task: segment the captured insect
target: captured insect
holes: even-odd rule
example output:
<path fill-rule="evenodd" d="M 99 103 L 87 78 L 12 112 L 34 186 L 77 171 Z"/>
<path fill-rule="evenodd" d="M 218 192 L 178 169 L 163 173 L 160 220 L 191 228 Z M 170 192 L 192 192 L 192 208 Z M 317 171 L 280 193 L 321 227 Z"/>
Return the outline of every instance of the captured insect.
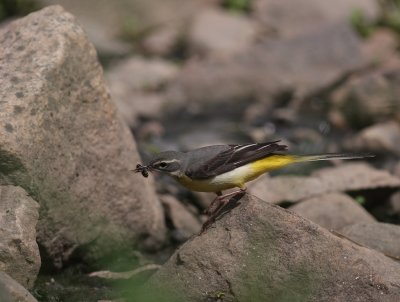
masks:
<path fill-rule="evenodd" d="M 143 176 L 147 178 L 149 176 L 148 172 L 148 168 L 145 166 L 140 165 L 142 164 L 137 164 L 136 169 L 132 171 L 138 173 L 140 172 Z"/>

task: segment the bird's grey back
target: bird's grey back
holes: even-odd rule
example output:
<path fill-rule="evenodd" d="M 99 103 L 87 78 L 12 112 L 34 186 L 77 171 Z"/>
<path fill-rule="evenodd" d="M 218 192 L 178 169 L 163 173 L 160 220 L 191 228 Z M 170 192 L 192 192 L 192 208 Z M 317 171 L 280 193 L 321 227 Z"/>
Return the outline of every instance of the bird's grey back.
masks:
<path fill-rule="evenodd" d="M 231 148 L 229 145 L 215 145 L 199 148 L 194 150 L 188 151 L 185 154 L 184 160 L 182 164 L 183 171 L 188 171 L 189 169 L 193 171 L 197 170 L 197 169 L 216 156 L 220 153 L 227 150 Z"/>

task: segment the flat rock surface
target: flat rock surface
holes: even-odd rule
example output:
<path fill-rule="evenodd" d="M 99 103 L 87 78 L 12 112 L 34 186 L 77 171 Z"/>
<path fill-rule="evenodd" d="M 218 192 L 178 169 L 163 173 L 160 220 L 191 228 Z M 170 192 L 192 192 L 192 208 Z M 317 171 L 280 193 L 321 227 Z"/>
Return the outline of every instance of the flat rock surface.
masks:
<path fill-rule="evenodd" d="M 339 233 L 362 245 L 379 251 L 395 258 L 400 259 L 400 226 L 386 223 L 365 223 L 361 222 L 359 223 L 347 226 L 340 230 Z"/>
<path fill-rule="evenodd" d="M 38 246 L 36 240 L 36 226 L 39 216 L 38 210 L 39 206 L 21 187 L 11 186 L 0 186 L 0 270 L 8 274 L 22 285 L 28 288 L 32 288 L 40 268 L 41 262 Z"/>
<path fill-rule="evenodd" d="M 3 302 L 37 302 L 37 300 L 21 285 L 5 273 L 0 271 L 0 301 Z"/>
<path fill-rule="evenodd" d="M 290 210 L 328 229 L 329 230 L 338 230 L 346 226 L 361 222 L 370 223 L 376 222 L 375 218 L 353 199 L 347 195 L 339 193 L 327 193 L 303 201 L 291 207 Z"/>
<path fill-rule="evenodd" d="M 354 191 L 368 189 L 391 188 L 398 188 L 400 185 L 400 178 L 397 177 L 384 170 L 378 170 L 365 163 L 350 163 L 334 167 L 325 168 L 315 171 L 310 177 L 300 176 L 282 176 L 262 179 L 249 187 L 249 192 L 259 198 L 271 203 L 279 203 L 285 201 L 295 202 L 322 194 L 332 192 L 337 192 Z"/>
<path fill-rule="evenodd" d="M 177 250 L 167 263 L 154 275 L 146 286 L 146 290 L 160 290 L 164 301 L 200 301 L 215 301 L 222 297 L 224 301 L 265 301 L 266 297 L 273 301 L 332 301 L 333 297 L 337 301 L 400 301 L 400 264 L 378 252 L 355 244 L 350 241 L 337 236 L 309 221 L 277 206 L 269 204 L 256 198 L 245 195 L 238 206 L 221 218 L 200 236 L 194 237 Z"/>
<path fill-rule="evenodd" d="M 85 245 L 85 255 L 96 259 L 123 245 L 136 246 L 142 244 L 149 248 L 157 246 L 163 241 L 165 229 L 162 208 L 153 190 L 143 178 L 130 171 L 140 160 L 130 131 L 119 117 L 105 86 L 102 70 L 97 60 L 95 49 L 73 17 L 59 6 L 52 6 L 13 22 L 2 28 L 0 38 L 3 50 L 0 54 L 1 67 L 0 72 L 0 183 L 17 185 L 25 189 L 40 205 L 40 219 L 38 225 L 38 240 L 58 266 L 72 254 L 77 247 Z"/>

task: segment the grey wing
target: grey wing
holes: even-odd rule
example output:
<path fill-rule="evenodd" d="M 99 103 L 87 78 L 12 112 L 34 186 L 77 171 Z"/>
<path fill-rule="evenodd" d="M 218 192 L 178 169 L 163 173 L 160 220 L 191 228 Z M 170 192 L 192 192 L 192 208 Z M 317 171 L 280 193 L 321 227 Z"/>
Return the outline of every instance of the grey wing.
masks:
<path fill-rule="evenodd" d="M 228 172 L 236 168 L 271 155 L 275 154 L 275 152 L 283 151 L 287 151 L 287 146 L 278 144 L 279 141 L 272 141 L 274 142 L 259 143 L 240 145 L 226 145 L 225 149 L 212 156 L 206 160 L 198 161 L 196 165 L 189 165 L 186 170 L 185 174 L 192 179 L 207 179 L 223 173 Z M 192 157 L 191 162 L 194 162 Z"/>

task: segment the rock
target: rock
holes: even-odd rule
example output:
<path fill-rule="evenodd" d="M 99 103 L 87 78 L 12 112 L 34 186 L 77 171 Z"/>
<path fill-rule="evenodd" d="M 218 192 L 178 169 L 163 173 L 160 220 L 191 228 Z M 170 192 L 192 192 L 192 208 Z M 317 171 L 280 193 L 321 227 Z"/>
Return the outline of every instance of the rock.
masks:
<path fill-rule="evenodd" d="M 73 17 L 59 6 L 52 6 L 11 23 L 0 31 L 0 39 L 3 50 L 0 54 L 2 64 L 0 72 L 0 178 L 0 184 L 20 186 L 35 200 L 40 204 L 40 219 L 38 225 L 38 240 L 58 267 L 79 247 L 84 247 L 79 252 L 89 261 L 93 261 L 122 247 L 157 247 L 164 241 L 165 229 L 162 208 L 153 189 L 142 177 L 130 171 L 140 160 L 129 129 L 120 119 L 104 84 L 103 74 L 94 49 Z"/>
<path fill-rule="evenodd" d="M 332 2 L 328 1 L 310 0 L 305 2 L 300 0 L 255 0 L 253 7 L 254 15 L 257 20 L 272 33 L 281 37 L 291 37 L 318 30 L 327 25 L 334 23 L 348 23 L 352 15 L 356 11 L 361 11 L 368 20 L 375 19 L 379 16 L 379 7 L 375 0 L 343 0 Z"/>
<path fill-rule="evenodd" d="M 253 46 L 243 53 L 226 57 L 215 57 L 202 60 L 192 60 L 187 63 L 178 77 L 170 86 L 168 90 L 168 99 L 182 104 L 201 103 L 229 102 L 246 101 L 255 99 L 261 101 L 266 105 L 276 99 L 276 95 L 281 95 L 288 92 L 295 97 L 303 97 L 328 86 L 350 72 L 362 66 L 364 61 L 361 55 L 359 39 L 348 26 L 336 23 L 333 27 L 322 28 L 319 32 L 294 38 L 274 41 L 267 41 Z"/>
<path fill-rule="evenodd" d="M 351 148 L 353 150 L 366 150 L 377 153 L 388 152 L 396 155 L 400 155 L 400 146 L 398 143 L 400 139 L 400 124 L 396 121 L 388 121 L 383 123 L 377 124 L 366 128 L 360 132 L 354 137 L 345 141 L 344 144 L 347 148 Z"/>
<path fill-rule="evenodd" d="M 295 202 L 327 193 L 334 192 L 356 191 L 368 189 L 390 188 L 394 189 L 400 187 L 400 178 L 394 176 L 384 170 L 378 170 L 364 163 L 351 163 L 342 165 L 335 167 L 325 168 L 315 171 L 310 177 L 300 176 L 280 176 L 271 178 L 267 176 L 249 187 L 249 192 L 254 195 L 270 203 L 278 203 L 286 201 Z"/>
<path fill-rule="evenodd" d="M 400 226 L 386 223 L 373 223 L 362 222 L 347 226 L 340 230 L 339 233 L 364 246 L 374 249 L 383 253 L 387 255 L 395 258 L 400 259 L 400 241 L 398 240 L 400 237 Z"/>
<path fill-rule="evenodd" d="M 8 274 L 14 279 L 26 288 L 32 288 L 40 269 L 41 261 L 38 246 L 36 242 L 36 225 L 39 217 L 38 210 L 38 205 L 22 188 L 13 186 L 0 186 L 0 270 Z"/>
<path fill-rule="evenodd" d="M 391 30 L 382 28 L 374 31 L 372 35 L 363 43 L 362 47 L 362 51 L 367 60 L 373 64 L 377 64 L 382 63 L 386 61 L 390 58 L 397 54 L 397 49 L 398 43 L 396 35 Z"/>
<path fill-rule="evenodd" d="M 336 110 L 342 114 L 349 125 L 355 127 L 365 127 L 377 122 L 380 122 L 389 118 L 399 118 L 398 110 L 400 107 L 399 99 L 400 95 L 399 83 L 400 85 L 400 60 L 388 66 L 384 66 L 377 70 L 357 76 L 352 77 L 340 88 L 333 93 L 331 100 L 331 104 L 332 110 Z"/>
<path fill-rule="evenodd" d="M 390 204 L 390 210 L 391 214 L 392 214 L 400 216 L 400 191 L 397 192 L 391 195 L 389 202 Z"/>
<path fill-rule="evenodd" d="M 107 72 L 107 77 L 110 88 L 111 94 L 116 103 L 118 108 L 128 125 L 133 126 L 135 125 L 139 116 L 150 117 L 158 117 L 162 112 L 162 108 L 166 105 L 166 101 L 159 90 L 175 77 L 178 71 L 177 67 L 171 63 L 160 59 L 146 59 L 138 57 L 133 57 L 122 61 L 117 65 Z"/>
<path fill-rule="evenodd" d="M 361 206 L 355 202 L 356 201 L 344 194 L 338 193 L 327 193 L 308 199 L 290 207 L 290 210 L 312 221 L 329 230 L 338 230 L 346 226 L 361 222 L 370 223 L 376 222 L 375 218 L 371 215 Z"/>
<path fill-rule="evenodd" d="M 332 297 L 337 301 L 398 301 L 400 297 L 400 264 L 376 251 L 359 246 L 346 239 L 337 236 L 296 214 L 247 195 L 240 200 L 240 205 L 223 216 L 200 236 L 194 237 L 180 247 L 144 287 L 147 293 L 158 294 L 165 301 L 216 301 L 223 296 L 223 301 L 264 301 L 268 299 L 278 302 L 283 301 L 332 301 Z"/>
<path fill-rule="evenodd" d="M 192 235 L 199 232 L 201 228 L 201 225 L 197 218 L 182 205 L 177 199 L 170 195 L 164 195 L 161 197 L 161 201 L 165 208 L 166 214 L 169 218 L 174 226 L 179 232 L 183 233 L 183 238 L 187 239 Z"/>
<path fill-rule="evenodd" d="M 5 302 L 37 302 L 37 300 L 21 285 L 5 273 L 0 271 L 0 301 Z"/>
<path fill-rule="evenodd" d="M 225 11 L 214 9 L 209 9 L 201 12 L 195 16 L 193 23 L 188 33 L 189 47 L 194 54 L 205 55 L 230 55 L 246 51 L 252 44 L 255 40 L 257 29 L 254 23 L 247 16 L 233 14 Z"/>
<path fill-rule="evenodd" d="M 145 37 L 141 42 L 141 46 L 145 52 L 151 55 L 160 56 L 164 57 L 170 55 L 172 55 L 176 48 L 182 35 L 179 30 L 178 26 L 169 25 L 171 26 L 163 26 L 154 30 Z"/>

